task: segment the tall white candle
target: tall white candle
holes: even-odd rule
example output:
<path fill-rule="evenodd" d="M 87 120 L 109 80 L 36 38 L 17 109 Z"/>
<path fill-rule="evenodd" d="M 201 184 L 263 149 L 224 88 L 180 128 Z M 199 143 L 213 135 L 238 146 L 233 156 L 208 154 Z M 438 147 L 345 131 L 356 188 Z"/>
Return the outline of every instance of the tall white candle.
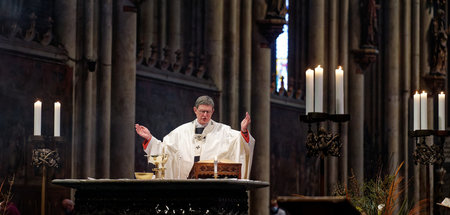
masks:
<path fill-rule="evenodd" d="M 42 106 L 42 102 L 38 100 L 34 104 L 34 135 L 36 136 L 40 136 L 41 134 L 41 118 Z"/>
<path fill-rule="evenodd" d="M 413 96 L 413 130 L 420 130 L 420 95 L 417 90 L 416 92 Z"/>
<path fill-rule="evenodd" d="M 216 155 L 214 158 L 214 178 L 217 178 L 218 174 L 218 160 Z"/>
<path fill-rule="evenodd" d="M 438 96 L 438 129 L 441 130 L 445 130 L 445 95 L 442 91 Z"/>
<path fill-rule="evenodd" d="M 60 136 L 60 116 L 61 106 L 60 102 L 55 102 L 54 105 L 54 136 Z"/>
<path fill-rule="evenodd" d="M 336 90 L 336 114 L 344 114 L 344 72 L 341 66 L 339 66 L 335 71 Z"/>
<path fill-rule="evenodd" d="M 310 112 L 314 112 L 314 72 L 312 69 L 308 69 L 306 72 L 306 95 L 305 100 L 306 110 L 306 114 L 308 114 Z"/>
<path fill-rule="evenodd" d="M 323 68 L 320 67 L 320 64 L 319 66 L 315 68 L 314 79 L 314 88 L 315 86 L 314 95 L 314 111 L 317 112 L 323 112 Z"/>
<path fill-rule="evenodd" d="M 424 130 L 428 129 L 427 124 L 427 93 L 424 91 L 423 91 L 420 96 L 420 129 Z"/>

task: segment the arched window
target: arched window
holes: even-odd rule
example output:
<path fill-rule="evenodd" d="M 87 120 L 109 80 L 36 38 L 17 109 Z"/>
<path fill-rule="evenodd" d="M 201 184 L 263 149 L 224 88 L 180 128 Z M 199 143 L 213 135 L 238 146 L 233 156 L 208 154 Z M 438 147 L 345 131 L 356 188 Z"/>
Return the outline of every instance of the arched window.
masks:
<path fill-rule="evenodd" d="M 276 91 L 279 92 L 279 90 L 282 86 L 286 91 L 288 88 L 288 24 L 285 24 L 283 28 L 283 32 L 280 34 L 276 40 L 275 45 L 275 64 L 276 62 L 275 71 L 275 75 Z M 287 13 L 285 18 L 287 23 L 289 19 L 289 14 Z M 288 10 L 289 6 L 288 0 L 286 0 L 286 6 Z"/>

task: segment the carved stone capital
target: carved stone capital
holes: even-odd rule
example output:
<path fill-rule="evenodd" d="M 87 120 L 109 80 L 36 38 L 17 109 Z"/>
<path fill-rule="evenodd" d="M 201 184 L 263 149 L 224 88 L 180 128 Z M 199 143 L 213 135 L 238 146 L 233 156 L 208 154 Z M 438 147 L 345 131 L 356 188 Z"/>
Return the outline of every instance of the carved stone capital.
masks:
<path fill-rule="evenodd" d="M 265 19 L 256 21 L 259 27 L 260 32 L 264 37 L 266 41 L 266 45 L 269 46 L 283 31 L 283 27 L 285 23 L 286 25 L 286 20 L 277 18 L 271 18 L 269 19 Z"/>
<path fill-rule="evenodd" d="M 361 69 L 361 72 L 367 69 L 369 65 L 376 61 L 377 57 L 379 52 L 377 48 L 372 46 L 363 46 L 362 48 L 354 50 L 352 50 L 353 56 L 356 62 L 357 62 Z"/>
<path fill-rule="evenodd" d="M 437 94 L 442 91 L 445 91 L 445 88 L 446 76 L 442 75 L 434 74 L 430 73 L 422 77 L 425 83 L 425 90 L 429 91 L 432 94 Z"/>

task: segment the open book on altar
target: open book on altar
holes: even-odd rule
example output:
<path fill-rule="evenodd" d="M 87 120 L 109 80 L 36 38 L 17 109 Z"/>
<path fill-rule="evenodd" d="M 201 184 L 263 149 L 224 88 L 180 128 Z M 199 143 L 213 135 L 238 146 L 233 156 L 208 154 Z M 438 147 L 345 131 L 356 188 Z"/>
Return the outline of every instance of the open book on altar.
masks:
<path fill-rule="evenodd" d="M 229 160 L 223 159 L 225 160 L 218 160 L 217 167 L 217 172 L 218 178 L 236 178 L 240 179 L 241 177 L 241 168 L 242 164 L 241 163 L 237 163 Z M 214 178 L 214 160 L 204 160 L 194 163 L 194 164 L 189 174 L 188 178 L 192 179 L 205 178 Z"/>

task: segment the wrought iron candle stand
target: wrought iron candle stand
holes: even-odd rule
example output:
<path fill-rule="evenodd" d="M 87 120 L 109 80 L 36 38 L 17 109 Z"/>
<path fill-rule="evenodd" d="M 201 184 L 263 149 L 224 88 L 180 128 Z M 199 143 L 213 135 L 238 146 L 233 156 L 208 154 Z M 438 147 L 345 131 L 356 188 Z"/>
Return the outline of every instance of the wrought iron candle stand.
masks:
<path fill-rule="evenodd" d="M 426 167 L 427 181 L 430 177 L 429 172 L 430 165 L 436 165 L 440 175 L 437 187 L 435 197 L 437 199 L 443 199 L 443 193 L 442 188 L 444 184 L 444 177 L 445 171 L 442 166 L 444 162 L 445 158 L 444 151 L 445 138 L 450 136 L 450 130 L 416 130 L 414 131 L 409 131 L 408 134 L 410 137 L 414 137 L 415 141 L 416 148 L 413 154 L 413 159 L 416 165 L 419 164 L 425 165 Z M 428 145 L 425 138 L 429 136 L 439 137 L 437 138 L 439 139 Z M 435 206 L 437 211 L 437 206 Z"/>
<path fill-rule="evenodd" d="M 324 173 L 325 169 L 324 158 L 330 156 L 340 157 L 340 150 L 342 147 L 342 143 L 340 135 L 341 131 L 341 124 L 350 120 L 350 114 L 331 114 L 320 112 L 311 112 L 306 115 L 300 115 L 300 121 L 308 124 L 308 132 L 306 141 L 307 155 L 309 157 L 316 156 L 321 159 L 320 164 L 320 194 L 325 196 L 325 190 Z M 319 124 L 326 121 L 330 121 L 338 124 L 338 131 L 339 132 L 335 133 L 328 131 L 323 127 Z M 315 132 L 312 128 L 312 124 L 316 124 L 316 129 Z"/>
<path fill-rule="evenodd" d="M 37 168 L 42 168 L 42 176 L 41 199 L 41 215 L 45 215 L 46 189 L 47 168 L 59 168 L 60 164 L 60 157 L 57 149 L 56 148 L 56 144 L 62 143 L 64 142 L 62 137 L 34 136 L 30 136 L 29 140 L 32 145 L 32 165 Z"/>
<path fill-rule="evenodd" d="M 311 112 L 306 115 L 301 115 L 299 120 L 308 124 L 308 133 L 306 141 L 307 154 L 309 157 L 314 156 L 319 156 L 321 159 L 330 155 L 332 156 L 339 157 L 340 155 L 340 150 L 342 146 L 342 142 L 340 137 L 341 129 L 341 123 L 346 122 L 350 120 L 350 114 L 330 114 L 319 112 Z M 328 132 L 324 127 L 320 126 L 320 122 L 331 121 L 339 124 L 337 133 Z M 316 131 L 314 132 L 312 128 L 312 124 L 316 123 Z"/>
<path fill-rule="evenodd" d="M 409 131 L 409 136 L 414 137 L 415 139 L 416 148 L 413 154 L 413 158 L 416 165 L 419 163 L 425 165 L 431 164 L 432 165 L 442 165 L 445 159 L 444 155 L 444 151 L 443 149 L 445 141 L 445 137 L 450 136 L 450 130 L 416 130 L 414 131 Z M 434 136 L 440 138 L 429 146 L 426 142 L 426 136 Z"/>

